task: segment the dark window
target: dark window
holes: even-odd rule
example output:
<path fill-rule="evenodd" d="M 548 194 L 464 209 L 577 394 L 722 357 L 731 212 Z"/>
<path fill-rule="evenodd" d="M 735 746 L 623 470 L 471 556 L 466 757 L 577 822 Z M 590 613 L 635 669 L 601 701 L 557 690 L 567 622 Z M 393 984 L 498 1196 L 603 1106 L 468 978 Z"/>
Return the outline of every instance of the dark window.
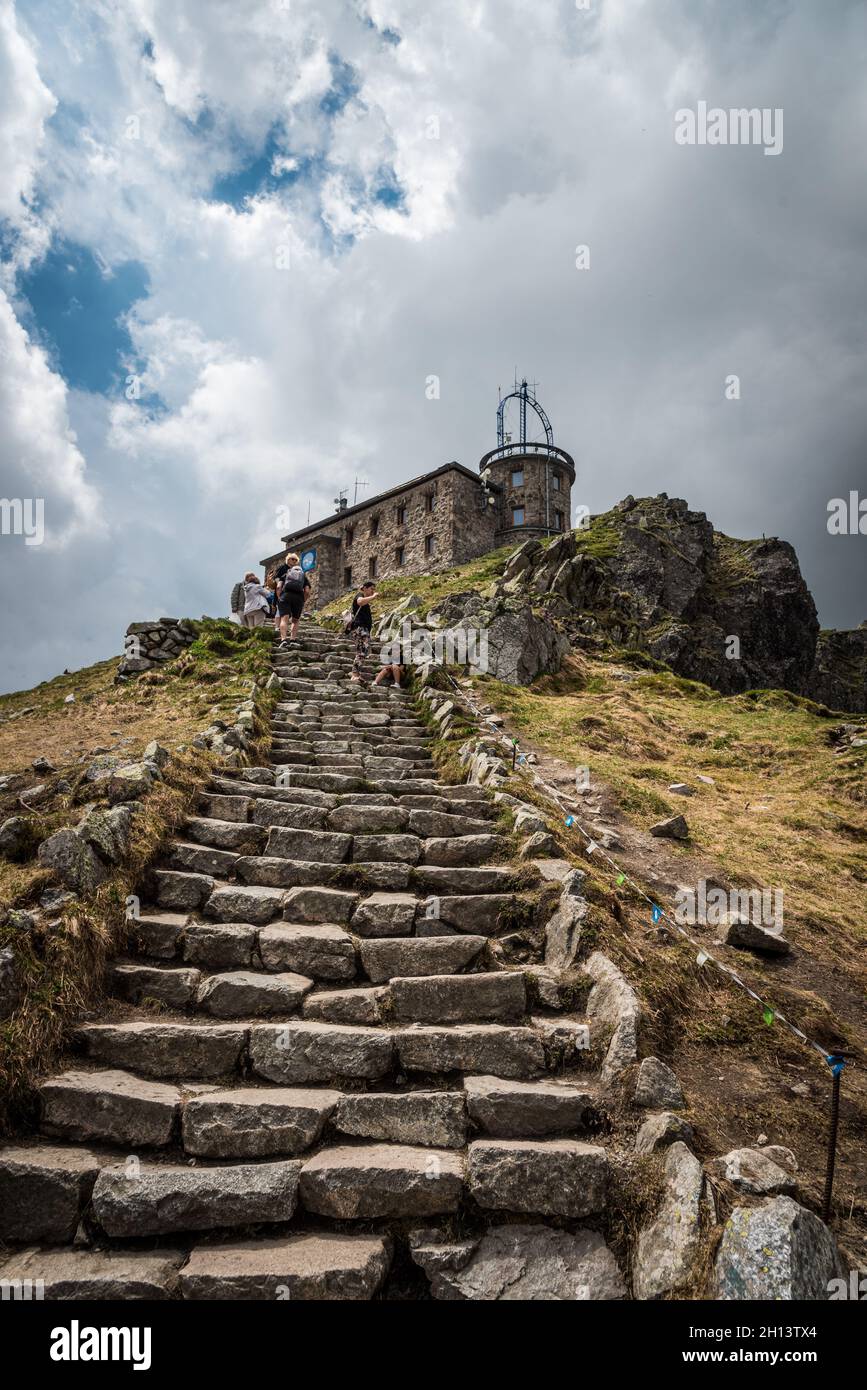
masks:
<path fill-rule="evenodd" d="M 354 539 L 354 527 L 349 526 L 345 532 L 345 545 L 348 549 L 352 544 Z"/>
<path fill-rule="evenodd" d="M 370 526 L 370 533 L 371 537 L 376 537 L 379 533 L 379 517 L 377 516 L 371 519 Z"/>
<path fill-rule="evenodd" d="M 345 567 L 344 572 L 344 587 L 348 589 L 352 587 L 352 571 L 351 567 Z"/>
<path fill-rule="evenodd" d="M 559 491 L 561 487 L 561 475 L 555 471 L 552 475 L 552 483 L 553 489 Z"/>
<path fill-rule="evenodd" d="M 402 567 L 405 562 L 405 548 L 402 546 L 398 546 L 395 551 L 395 560 L 398 567 Z"/>
<path fill-rule="evenodd" d="M 555 512 L 556 526 L 557 530 L 562 531 L 564 528 L 564 515 L 562 511 L 558 510 Z"/>
<path fill-rule="evenodd" d="M 512 525 L 516 527 L 524 525 L 525 512 L 523 507 L 512 507 Z"/>
<path fill-rule="evenodd" d="M 426 494 L 425 505 L 425 509 L 427 513 L 433 513 L 435 509 L 436 497 L 435 493 L 431 492 L 431 493 Z"/>
<path fill-rule="evenodd" d="M 424 547 L 426 556 L 432 556 L 435 552 L 435 536 L 431 534 L 425 537 Z"/>
<path fill-rule="evenodd" d="M 517 470 L 513 470 L 511 476 L 511 485 L 514 487 L 522 487 L 524 484 L 524 472 L 522 468 Z"/>
<path fill-rule="evenodd" d="M 377 557 L 374 556 L 370 558 L 368 566 L 368 577 L 374 580 L 377 576 Z"/>
<path fill-rule="evenodd" d="M 402 526 L 407 524 L 407 508 L 404 503 L 396 508 L 396 519 L 398 525 Z"/>

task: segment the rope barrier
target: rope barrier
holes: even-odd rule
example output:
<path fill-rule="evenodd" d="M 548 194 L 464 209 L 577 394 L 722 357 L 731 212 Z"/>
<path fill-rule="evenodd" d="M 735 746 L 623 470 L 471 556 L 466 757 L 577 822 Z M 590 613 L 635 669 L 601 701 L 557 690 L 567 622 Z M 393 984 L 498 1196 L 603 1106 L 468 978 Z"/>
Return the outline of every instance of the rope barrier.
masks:
<path fill-rule="evenodd" d="M 461 688 L 445 668 L 441 668 L 460 698 L 464 700 L 479 722 L 490 726 L 493 737 L 511 751 L 513 771 L 518 763 L 525 764 L 533 783 L 565 813 L 564 822 L 567 829 L 578 831 L 587 842 L 585 853 L 606 862 L 615 873 L 617 886 L 627 885 L 651 906 L 652 922 L 663 922 L 697 950 L 697 964 L 701 967 L 709 963 L 761 1007 L 765 1023 L 770 1027 L 775 1021 L 784 1025 L 796 1039 L 819 1054 L 831 1070 L 833 1078 L 832 1102 L 823 1211 L 823 1219 L 827 1222 L 829 1216 L 836 1155 L 841 1075 L 846 1063 L 844 1053 L 830 1052 L 745 983 L 734 970 L 716 957 L 701 943 L 697 941 L 616 862 L 580 822 L 561 793 L 536 773 L 523 755 L 518 755 L 518 740 L 502 735 L 491 716 L 486 716 L 471 694 Z"/>

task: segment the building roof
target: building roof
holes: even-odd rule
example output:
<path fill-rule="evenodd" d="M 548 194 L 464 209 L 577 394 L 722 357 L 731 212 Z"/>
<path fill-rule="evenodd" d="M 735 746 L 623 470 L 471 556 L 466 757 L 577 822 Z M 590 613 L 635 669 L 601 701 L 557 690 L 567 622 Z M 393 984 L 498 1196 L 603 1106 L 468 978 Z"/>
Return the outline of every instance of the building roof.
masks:
<path fill-rule="evenodd" d="M 421 485 L 451 470 L 456 470 L 481 487 L 482 483 L 478 475 L 456 461 L 452 461 L 429 472 L 407 481 L 341 511 L 335 511 L 325 518 L 290 533 L 282 539 L 284 547 L 302 537 L 311 536 L 334 524 L 384 502 L 389 498 Z"/>

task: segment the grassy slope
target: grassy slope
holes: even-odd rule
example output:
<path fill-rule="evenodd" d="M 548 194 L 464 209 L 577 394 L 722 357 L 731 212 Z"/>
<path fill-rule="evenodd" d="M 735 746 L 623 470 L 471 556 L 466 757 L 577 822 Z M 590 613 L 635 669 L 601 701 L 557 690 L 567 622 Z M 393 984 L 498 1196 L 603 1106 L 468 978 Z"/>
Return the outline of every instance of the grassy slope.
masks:
<path fill-rule="evenodd" d="M 197 639 L 179 659 L 124 685 L 113 685 L 117 662 L 105 662 L 0 699 L 1 715 L 33 707 L 33 713 L 0 725 L 0 772 L 27 772 L 28 787 L 41 780 L 28 769 L 35 756 L 48 756 L 73 789 L 63 794 L 55 792 L 32 816 L 32 852 L 18 864 L 0 858 L 0 948 L 12 946 L 25 981 L 24 1002 L 0 1027 L 0 1129 L 26 1112 L 33 1078 L 49 1067 L 71 1022 L 100 1003 L 104 962 L 122 946 L 125 928 L 124 901 L 165 840 L 183 821 L 214 762 L 214 754 L 189 746 L 192 737 L 221 715 L 230 723 L 232 709 L 249 693 L 253 679 L 262 685 L 270 672 L 270 631 L 245 632 L 227 621 L 200 623 Z M 105 784 L 86 783 L 81 779 L 97 748 L 104 748 L 132 762 L 154 738 L 175 753 L 162 779 L 149 794 L 135 822 L 129 860 L 102 885 L 92 903 L 77 902 L 55 916 L 41 919 L 33 932 L 24 931 L 14 911 L 35 906 L 42 890 L 56 880 L 37 865 L 35 844 L 58 827 L 77 824 L 86 805 L 103 804 Z M 0 793 L 0 818 L 27 814 L 18 802 L 18 793 Z M 69 692 L 77 697 L 73 706 L 63 704 Z M 271 697 L 262 698 L 263 714 Z"/>

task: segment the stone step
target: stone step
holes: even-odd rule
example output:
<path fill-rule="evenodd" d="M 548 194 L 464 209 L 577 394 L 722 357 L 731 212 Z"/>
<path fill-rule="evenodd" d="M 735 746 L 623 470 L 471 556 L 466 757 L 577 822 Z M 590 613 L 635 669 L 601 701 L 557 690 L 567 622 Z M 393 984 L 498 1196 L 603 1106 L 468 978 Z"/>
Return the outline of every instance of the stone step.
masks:
<path fill-rule="evenodd" d="M 215 885 L 213 876 L 196 873 L 157 869 L 153 876 L 155 885 L 157 905 L 165 908 L 191 911 L 201 906 L 213 893 Z"/>
<path fill-rule="evenodd" d="M 249 817 L 249 799 L 246 795 L 234 794 L 227 795 L 204 793 L 199 797 L 199 803 L 204 817 L 231 822 L 246 822 Z"/>
<path fill-rule="evenodd" d="M 323 863 L 343 863 L 352 856 L 353 836 L 335 832 L 274 826 L 269 831 L 265 852 L 265 856 Z"/>
<path fill-rule="evenodd" d="M 396 1218 L 430 1216 L 456 1212 L 462 1195 L 464 1182 L 464 1160 L 452 1151 L 393 1144 L 327 1147 L 302 1165 L 299 1195 L 306 1210 L 318 1215 L 341 1219 Z"/>
<path fill-rule="evenodd" d="M 361 987 L 341 990 L 321 990 L 307 995 L 302 1006 L 302 1018 L 338 1024 L 373 1026 L 383 1022 L 390 995 L 388 988 L 384 986 Z"/>
<path fill-rule="evenodd" d="M 350 924 L 353 933 L 364 938 L 406 937 L 412 933 L 419 906 L 418 901 L 414 894 L 403 892 L 376 891 L 359 901 L 353 911 Z"/>
<path fill-rule="evenodd" d="M 279 1015 L 290 1016 L 296 1013 L 313 985 L 313 980 L 298 973 L 286 972 L 269 974 L 250 970 L 210 975 L 198 987 L 196 1002 L 201 1011 L 216 1017 L 236 1019 Z"/>
<path fill-rule="evenodd" d="M 335 1129 L 349 1136 L 392 1143 L 459 1149 L 465 1147 L 467 1123 L 465 1096 L 459 1091 L 440 1090 L 436 1091 L 419 1090 L 396 1093 L 371 1092 L 341 1096 L 332 1119 Z"/>
<path fill-rule="evenodd" d="M 517 871 L 512 866 L 446 867 L 421 865 L 416 868 L 413 878 L 418 889 L 433 894 L 448 894 L 464 896 L 470 894 L 504 894 L 514 892 L 521 880 Z M 523 886 L 529 886 L 530 879 L 526 878 Z"/>
<path fill-rule="evenodd" d="M 156 1000 L 170 1008 L 180 1010 L 188 1008 L 194 1003 L 201 980 L 201 971 L 191 967 L 152 966 L 136 961 L 119 961 L 111 964 L 109 977 L 113 992 L 119 997 L 136 1004 L 149 1000 Z"/>
<path fill-rule="evenodd" d="M 255 925 L 266 924 L 281 914 L 285 894 L 281 890 L 262 886 L 238 886 L 216 888 L 212 890 L 203 907 L 205 916 L 219 922 L 245 922 Z"/>
<path fill-rule="evenodd" d="M 123 1023 L 97 1023 L 80 1025 L 75 1035 L 92 1061 L 154 1077 L 181 1077 L 187 1079 L 208 1079 L 229 1074 L 238 1069 L 248 1036 L 248 1029 L 240 1024 L 210 1024 L 195 1022 L 154 1022 L 137 1020 Z"/>
<path fill-rule="evenodd" d="M 536 1032 L 530 1028 L 494 1024 L 467 1024 L 450 1026 L 412 1025 L 395 1031 L 393 1037 L 400 1066 L 404 1071 L 434 1074 L 446 1074 L 459 1071 L 473 1074 L 496 1075 L 512 1079 L 530 1079 L 545 1071 L 545 1056 L 542 1044 Z"/>
<path fill-rule="evenodd" d="M 229 923 L 207 924 L 193 923 L 185 929 L 181 946 L 181 953 L 184 960 L 216 972 L 234 969 L 247 969 L 257 962 L 258 929 L 250 923 Z"/>
<path fill-rule="evenodd" d="M 228 878 L 232 876 L 239 853 L 182 841 L 171 841 L 167 847 L 164 863 L 168 868 L 216 877 Z"/>
<path fill-rule="evenodd" d="M 390 1246 L 386 1238 L 371 1234 L 310 1233 L 278 1238 L 210 1244 L 194 1249 L 180 1274 L 180 1287 L 185 1300 L 221 1300 L 363 1301 L 373 1300 L 384 1284 L 390 1266 Z"/>
<path fill-rule="evenodd" d="M 226 821 L 203 817 L 192 817 L 187 820 L 184 827 L 188 840 L 204 846 L 210 846 L 218 850 L 233 851 L 237 854 L 254 854 L 261 851 L 266 839 L 265 822 L 258 821 L 254 814 L 254 824 L 236 821 Z M 257 801 L 254 805 L 262 804 Z"/>
<path fill-rule="evenodd" d="M 172 1142 L 182 1094 L 176 1085 L 143 1080 L 124 1071 L 107 1069 L 92 1071 L 71 1070 L 49 1078 L 40 1084 L 41 1129 L 46 1135 L 84 1142 L 102 1142 L 134 1147 L 164 1147 Z"/>
<path fill-rule="evenodd" d="M 530 1082 L 510 1080 L 494 1076 L 466 1076 L 464 1081 L 469 1119 L 477 1129 L 490 1136 L 512 1138 L 573 1134 L 586 1130 L 598 1115 L 598 1101 L 593 1089 L 556 1080 L 543 1079 Z"/>
<path fill-rule="evenodd" d="M 92 1192 L 100 1167 L 106 1160 L 104 1155 L 82 1146 L 65 1146 L 43 1143 L 23 1143 L 0 1150 L 0 1241 L 67 1243 L 73 1239 Z"/>
<path fill-rule="evenodd" d="M 416 978 L 397 977 L 391 980 L 391 998 L 394 1017 L 399 1022 L 439 1023 L 492 1022 L 512 1022 L 522 1019 L 526 1013 L 526 996 L 524 976 L 519 972 L 504 971 L 499 973 L 483 973 L 427 976 Z"/>
<path fill-rule="evenodd" d="M 138 1162 L 132 1173 L 126 1163 L 101 1168 L 92 1195 L 92 1217 L 106 1235 L 113 1238 L 143 1237 L 191 1231 L 214 1230 L 288 1222 L 295 1211 L 301 1163 L 299 1159 L 228 1166 L 191 1166 Z"/>
<path fill-rule="evenodd" d="M 175 1298 L 179 1287 L 178 1271 L 185 1257 L 181 1250 L 93 1249 L 74 1248 L 62 1249 L 31 1247 L 0 1258 L 0 1285 L 5 1286 L 26 1283 L 40 1288 L 40 1297 L 47 1301 L 143 1301 L 162 1301 Z"/>
<path fill-rule="evenodd" d="M 467 1182 L 468 1191 L 481 1208 L 575 1219 L 598 1214 L 605 1209 L 609 1174 L 608 1158 L 604 1148 L 578 1140 L 484 1139 L 469 1144 Z"/>
<path fill-rule="evenodd" d="M 151 911 L 147 910 L 129 922 L 130 943 L 139 953 L 156 958 L 169 959 L 175 957 L 179 949 L 184 930 L 190 919 L 189 913 L 177 913 L 165 911 Z"/>
<path fill-rule="evenodd" d="M 504 855 L 508 847 L 508 841 L 504 836 L 482 832 L 458 836 L 426 839 L 422 843 L 422 863 L 427 866 L 448 867 L 476 867 L 484 864 L 500 855 Z"/>
<path fill-rule="evenodd" d="M 345 1081 L 378 1080 L 391 1071 L 394 1061 L 394 1042 L 392 1033 L 381 1028 L 350 1026 L 309 1021 L 291 1022 L 278 1025 L 254 1024 L 250 1030 L 250 1062 L 253 1072 L 263 1079 L 281 1084 L 338 1083 Z"/>
<path fill-rule="evenodd" d="M 454 974 L 475 961 L 486 946 L 486 937 L 479 935 L 456 935 L 451 936 L 419 938 L 408 936 L 399 936 L 389 939 L 361 940 L 359 947 L 362 969 L 373 983 L 386 983 L 396 977 L 411 976 L 415 977 Z"/>
<path fill-rule="evenodd" d="M 333 923 L 292 924 L 281 922 L 262 928 L 259 933 L 259 950 L 264 967 L 268 970 L 281 971 L 296 971 L 314 979 L 332 981 L 345 981 L 354 978 L 356 971 L 356 951 L 351 936 L 343 927 Z"/>
<path fill-rule="evenodd" d="M 182 1111 L 181 1130 L 184 1151 L 194 1156 L 215 1159 L 257 1159 L 300 1154 L 317 1142 L 341 1098 L 339 1090 L 244 1086 L 230 1089 L 216 1089 L 187 1099 Z"/>

